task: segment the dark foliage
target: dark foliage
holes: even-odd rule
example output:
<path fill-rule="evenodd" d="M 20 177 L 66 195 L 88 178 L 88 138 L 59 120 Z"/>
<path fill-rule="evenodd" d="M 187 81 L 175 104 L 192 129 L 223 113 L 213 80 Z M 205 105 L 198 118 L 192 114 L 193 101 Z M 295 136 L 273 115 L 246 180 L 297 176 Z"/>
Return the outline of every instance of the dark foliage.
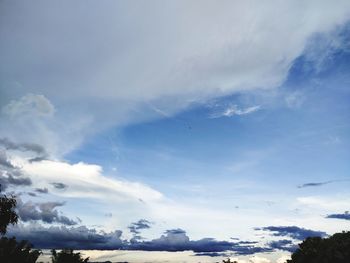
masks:
<path fill-rule="evenodd" d="M 292 259 L 287 261 L 287 263 L 350 263 L 350 232 L 343 232 L 341 233 L 337 233 L 332 236 L 328 238 L 312 237 L 307 239 L 300 244 L 298 249 L 292 254 Z"/>
<path fill-rule="evenodd" d="M 38 250 L 33 250 L 31 244 L 27 241 L 17 241 L 15 237 L 9 238 L 3 236 L 0 240 L 0 263 L 35 263 L 40 255 L 42 253 Z M 18 216 L 14 209 L 15 209 L 17 204 L 16 200 L 14 196 L 6 197 L 8 196 L 4 195 L 0 197 L 0 234 L 4 235 L 7 231 L 8 224 L 16 224 L 18 220 Z"/>
<path fill-rule="evenodd" d="M 40 256 L 41 252 L 37 250 L 32 250 L 32 246 L 29 242 L 25 241 L 21 241 L 17 242 L 15 237 L 11 238 L 3 237 L 0 240 L 0 262 L 3 263 L 35 263 L 39 256 Z"/>
<path fill-rule="evenodd" d="M 52 263 L 84 263 L 88 262 L 89 258 L 83 259 L 80 253 L 74 253 L 72 249 L 65 249 L 57 253 L 55 249 L 51 250 L 52 256 Z"/>
<path fill-rule="evenodd" d="M 7 231 L 7 226 L 10 224 L 16 224 L 18 220 L 18 216 L 16 212 L 14 210 L 17 204 L 16 200 L 14 196 L 7 197 L 6 195 L 2 195 L 4 196 L 0 196 L 0 234 L 4 235 Z"/>

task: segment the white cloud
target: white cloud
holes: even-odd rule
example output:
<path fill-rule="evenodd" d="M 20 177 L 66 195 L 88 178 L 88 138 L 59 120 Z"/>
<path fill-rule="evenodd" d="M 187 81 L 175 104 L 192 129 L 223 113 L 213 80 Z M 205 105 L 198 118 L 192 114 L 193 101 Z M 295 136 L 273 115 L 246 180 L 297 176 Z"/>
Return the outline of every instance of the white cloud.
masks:
<path fill-rule="evenodd" d="M 240 108 L 236 105 L 232 105 L 227 108 L 222 112 L 213 114 L 212 113 L 211 118 L 227 117 L 231 117 L 235 115 L 245 115 L 253 113 L 260 110 L 261 108 L 261 106 L 257 105 L 258 106 L 253 106 L 244 108 Z"/>
<path fill-rule="evenodd" d="M 350 2 L 345 0 L 335 3 L 328 1 L 271 1 L 268 5 L 259 1 L 224 1 L 219 4 L 215 2 L 175 2 L 154 1 L 146 3 L 114 2 L 86 3 L 83 8 L 77 3 L 65 2 L 57 4 L 51 2 L 21 3 L 22 9 L 15 8 L 13 1 L 0 3 L 5 15 L 0 19 L 5 26 L 0 29 L 1 42 L 0 47 L 0 68 L 4 79 L 2 105 L 8 105 L 6 112 L 18 112 L 17 102 L 8 104 L 8 98 L 20 98 L 29 92 L 49 98 L 57 108 L 54 122 L 41 122 L 22 133 L 12 132 L 22 127 L 9 125 L 0 132 L 12 135 L 16 141 L 22 141 L 39 134 L 44 144 L 48 144 L 51 151 L 59 155 L 69 152 L 82 142 L 85 137 L 111 126 L 126 124 L 137 121 L 169 116 L 187 107 L 194 102 L 202 102 L 214 97 L 260 88 L 269 89 L 279 86 L 284 80 L 294 60 L 301 55 L 313 35 L 327 33 L 346 22 L 349 17 Z M 229 110 L 226 114 L 246 114 L 259 109 L 253 108 Z M 13 89 L 8 89 L 5 84 L 19 80 L 22 84 Z M 34 110 L 40 114 L 46 112 L 42 104 Z"/>
<path fill-rule="evenodd" d="M 292 258 L 289 256 L 281 256 L 281 257 L 277 259 L 276 263 L 286 263 L 288 259 L 289 260 Z"/>
<path fill-rule="evenodd" d="M 271 261 L 269 259 L 257 256 L 254 256 L 249 259 L 249 263 L 270 263 Z"/>
<path fill-rule="evenodd" d="M 334 196 L 330 197 L 324 196 L 309 196 L 301 197 L 297 198 L 298 203 L 306 208 L 308 208 L 312 207 L 313 209 L 317 209 L 321 211 L 331 211 L 334 209 L 340 210 L 344 210 L 344 211 L 348 209 L 350 201 L 350 197 L 342 195 L 344 196 L 338 195 L 340 196 Z"/>
<path fill-rule="evenodd" d="M 50 191 L 56 195 L 65 197 L 86 198 L 94 198 L 107 199 L 114 202 L 132 201 L 139 202 L 142 200 L 146 202 L 161 200 L 163 197 L 161 193 L 149 187 L 139 183 L 126 181 L 120 179 L 110 178 L 103 175 L 101 166 L 82 163 L 70 164 L 58 161 L 51 161 L 48 160 L 44 161 L 31 163 L 27 162 L 22 162 L 22 171 L 29 175 L 36 187 L 47 187 L 53 183 L 56 182 L 62 183 L 68 186 L 67 191 L 62 191 L 51 187 Z"/>

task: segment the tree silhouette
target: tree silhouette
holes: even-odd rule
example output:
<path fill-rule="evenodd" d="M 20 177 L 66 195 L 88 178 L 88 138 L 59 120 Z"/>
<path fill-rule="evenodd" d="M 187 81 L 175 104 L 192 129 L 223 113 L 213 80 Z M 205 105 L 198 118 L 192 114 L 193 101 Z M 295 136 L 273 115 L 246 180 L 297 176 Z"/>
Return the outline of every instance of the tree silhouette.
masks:
<path fill-rule="evenodd" d="M 51 249 L 52 257 L 52 263 L 87 263 L 89 259 L 90 258 L 83 259 L 80 253 L 74 253 L 72 249 L 64 249 L 61 251 L 57 253 L 55 249 L 53 249 L 52 251 Z"/>
<path fill-rule="evenodd" d="M 15 237 L 10 238 L 4 237 L 3 236 L 0 240 L 0 262 L 3 263 L 35 263 L 40 255 L 42 253 L 38 250 L 34 250 L 32 249 L 32 245 L 27 241 L 21 241 L 17 242 Z"/>
<path fill-rule="evenodd" d="M 287 263 L 350 263 L 350 232 L 343 232 L 341 233 L 337 233 L 332 236 L 328 238 L 324 238 L 316 237 L 308 238 L 301 243 L 298 248 L 292 255 L 292 259 L 287 261 Z"/>
<path fill-rule="evenodd" d="M 231 261 L 231 259 L 229 258 L 225 259 L 227 260 L 223 260 L 222 259 L 223 263 L 239 263 L 236 261 Z"/>
<path fill-rule="evenodd" d="M 15 225 L 18 221 L 18 216 L 16 212 L 14 210 L 16 206 L 17 202 L 14 196 L 9 197 L 5 195 L 1 195 L 3 196 L 0 196 L 0 234 L 2 235 L 6 234 L 7 230 L 7 226 L 10 224 Z M 1 189 L 1 184 L 0 186 L 0 191 Z"/>
<path fill-rule="evenodd" d="M 27 241 L 16 241 L 16 237 L 9 238 L 5 237 L 1 237 L 0 242 L 0 263 L 35 263 L 40 255 L 42 253 L 38 250 L 33 250 L 32 248 L 33 246 Z M 7 197 L 5 194 L 0 197 L 0 234 L 2 235 L 6 234 L 8 225 L 11 224 L 15 225 L 18 221 L 18 216 L 15 210 L 17 202 L 14 196 Z M 0 189 L 1 191 L 1 184 Z"/>

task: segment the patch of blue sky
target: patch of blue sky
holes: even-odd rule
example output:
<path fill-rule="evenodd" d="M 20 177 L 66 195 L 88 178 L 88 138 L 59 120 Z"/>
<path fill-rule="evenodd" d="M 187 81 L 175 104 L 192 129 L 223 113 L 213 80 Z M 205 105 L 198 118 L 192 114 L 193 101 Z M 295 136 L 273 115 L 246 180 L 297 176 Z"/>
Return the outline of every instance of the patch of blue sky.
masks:
<path fill-rule="evenodd" d="M 298 58 L 294 63 L 285 82 L 276 90 L 240 93 L 216 99 L 169 117 L 162 116 L 152 121 L 131 125 L 121 129 L 110 129 L 93 137 L 80 148 L 65 157 L 71 161 L 83 161 L 100 164 L 108 171 L 112 171 L 115 166 L 119 174 L 133 180 L 140 180 L 173 196 L 196 195 L 198 191 L 217 188 L 213 193 L 235 189 L 239 192 L 252 193 L 256 188 L 297 194 L 296 185 L 311 181 L 323 181 L 347 178 L 350 170 L 349 163 L 350 112 L 349 69 L 350 53 L 346 46 L 336 50 L 323 60 L 321 68 L 315 70 L 313 66 L 317 61 L 310 60 L 307 54 Z M 229 106 L 237 108 L 229 117 L 224 115 L 212 118 L 213 113 L 221 113 Z M 237 109 L 242 109 L 259 106 L 256 111 L 246 114 L 237 114 Z M 347 183 L 328 186 L 344 192 Z M 307 191 L 320 191 L 315 188 Z"/>

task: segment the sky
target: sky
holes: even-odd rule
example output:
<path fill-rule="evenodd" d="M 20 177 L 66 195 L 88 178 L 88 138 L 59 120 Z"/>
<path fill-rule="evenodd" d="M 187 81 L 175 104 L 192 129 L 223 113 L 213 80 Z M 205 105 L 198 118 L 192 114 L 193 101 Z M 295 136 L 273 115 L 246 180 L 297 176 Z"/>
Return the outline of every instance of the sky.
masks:
<path fill-rule="evenodd" d="M 16 1 L 2 0 L 0 6 L 0 178 L 3 193 L 16 194 L 19 223 L 9 229 L 8 235 L 30 240 L 36 247 L 44 249 L 70 247 L 82 251 L 96 261 L 161 262 L 217 262 L 229 256 L 241 263 L 283 263 L 307 236 L 327 236 L 350 227 L 350 52 L 350 1 L 344 1 L 202 1 Z"/>

